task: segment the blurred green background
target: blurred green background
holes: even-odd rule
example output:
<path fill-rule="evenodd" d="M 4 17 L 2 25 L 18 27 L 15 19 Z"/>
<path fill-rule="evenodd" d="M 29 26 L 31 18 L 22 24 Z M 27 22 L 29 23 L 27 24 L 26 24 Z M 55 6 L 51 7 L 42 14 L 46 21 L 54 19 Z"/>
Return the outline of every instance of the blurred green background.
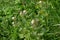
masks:
<path fill-rule="evenodd" d="M 60 40 L 60 0 L 0 0 L 0 40 Z"/>

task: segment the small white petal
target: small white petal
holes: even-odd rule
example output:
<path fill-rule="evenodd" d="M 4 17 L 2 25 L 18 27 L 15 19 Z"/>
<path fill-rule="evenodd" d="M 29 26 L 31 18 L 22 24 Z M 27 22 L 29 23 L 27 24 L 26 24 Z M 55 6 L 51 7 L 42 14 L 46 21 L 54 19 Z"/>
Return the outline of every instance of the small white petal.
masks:
<path fill-rule="evenodd" d="M 40 20 L 36 19 L 33 19 L 32 18 L 31 25 L 34 26 L 38 25 L 38 21 Z"/>
<path fill-rule="evenodd" d="M 14 25 L 14 22 L 11 23 Z"/>
<path fill-rule="evenodd" d="M 21 10 L 20 15 L 23 15 L 22 11 Z"/>
<path fill-rule="evenodd" d="M 37 2 L 40 3 L 42 3 L 42 1 Z"/>
<path fill-rule="evenodd" d="M 25 13 L 27 11 L 25 10 L 22 12 Z"/>
<path fill-rule="evenodd" d="M 13 20 L 15 17 L 12 17 Z"/>
<path fill-rule="evenodd" d="M 26 10 L 22 10 L 24 11 L 20 11 L 20 15 L 25 15 L 27 13 Z"/>
<path fill-rule="evenodd" d="M 26 14 L 27 13 L 26 10 L 23 10 L 23 14 Z"/>
<path fill-rule="evenodd" d="M 34 24 L 35 22 L 34 18 L 31 22 L 31 24 Z"/>

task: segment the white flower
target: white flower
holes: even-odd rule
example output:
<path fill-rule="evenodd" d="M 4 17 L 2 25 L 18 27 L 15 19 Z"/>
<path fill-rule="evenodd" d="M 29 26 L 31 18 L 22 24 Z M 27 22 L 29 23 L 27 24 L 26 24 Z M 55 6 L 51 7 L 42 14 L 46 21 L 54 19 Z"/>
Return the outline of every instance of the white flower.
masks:
<path fill-rule="evenodd" d="M 15 19 L 15 17 L 12 17 L 12 19 Z"/>
<path fill-rule="evenodd" d="M 23 10 L 23 13 L 26 14 L 26 10 Z"/>
<path fill-rule="evenodd" d="M 14 22 L 11 23 L 14 25 Z"/>
<path fill-rule="evenodd" d="M 40 3 L 42 3 L 42 1 L 37 2 Z"/>
<path fill-rule="evenodd" d="M 31 22 L 32 25 L 37 25 L 39 20 L 37 19 L 33 19 Z"/>
<path fill-rule="evenodd" d="M 31 24 L 34 24 L 35 22 L 34 18 L 31 22 Z"/>
<path fill-rule="evenodd" d="M 20 11 L 20 15 L 25 15 L 27 13 L 26 10 L 22 10 L 24 11 Z"/>
<path fill-rule="evenodd" d="M 15 22 L 12 22 L 12 25 L 15 26 Z"/>
<path fill-rule="evenodd" d="M 22 11 L 20 11 L 20 15 L 23 15 Z"/>

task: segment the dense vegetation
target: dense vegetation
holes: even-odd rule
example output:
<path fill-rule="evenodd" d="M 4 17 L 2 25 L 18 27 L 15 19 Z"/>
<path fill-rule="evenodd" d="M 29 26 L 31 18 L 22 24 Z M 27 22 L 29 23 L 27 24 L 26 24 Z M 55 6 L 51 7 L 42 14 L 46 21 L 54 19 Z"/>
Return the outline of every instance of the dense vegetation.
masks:
<path fill-rule="evenodd" d="M 60 0 L 0 0 L 0 40 L 60 40 Z"/>

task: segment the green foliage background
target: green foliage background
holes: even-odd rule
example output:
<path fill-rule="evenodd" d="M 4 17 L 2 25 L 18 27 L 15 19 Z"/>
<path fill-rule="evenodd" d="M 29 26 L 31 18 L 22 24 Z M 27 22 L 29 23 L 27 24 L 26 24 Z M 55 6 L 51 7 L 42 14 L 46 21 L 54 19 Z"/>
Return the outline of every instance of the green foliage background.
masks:
<path fill-rule="evenodd" d="M 60 0 L 0 0 L 0 40 L 60 40 Z M 33 25 L 31 23 L 31 21 L 34 19 L 38 19 L 40 21 L 35 23 L 37 24 Z M 26 10 L 27 13 L 23 15 L 20 15 L 20 12 Z M 14 25 L 11 23 L 14 22 Z M 14 19 L 11 18 L 14 17 Z M 38 2 L 41 1 L 40 3 Z"/>

